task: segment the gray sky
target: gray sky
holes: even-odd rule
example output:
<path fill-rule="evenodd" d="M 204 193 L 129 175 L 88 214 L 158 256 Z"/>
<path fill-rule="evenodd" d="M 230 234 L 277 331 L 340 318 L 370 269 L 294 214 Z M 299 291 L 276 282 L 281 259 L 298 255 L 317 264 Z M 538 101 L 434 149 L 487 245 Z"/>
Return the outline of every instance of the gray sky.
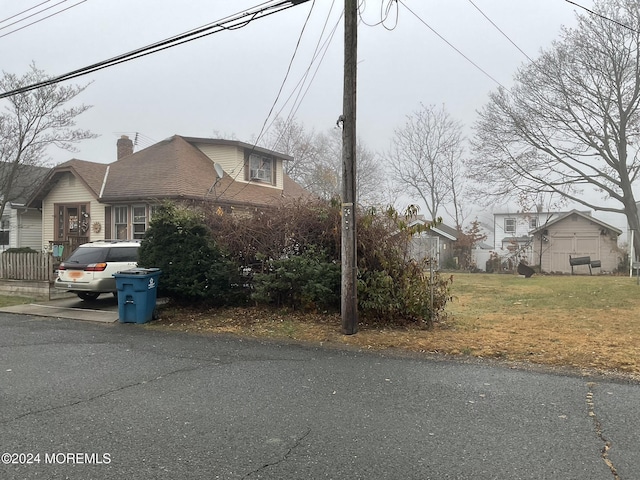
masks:
<path fill-rule="evenodd" d="M 50 151 L 53 164 L 74 158 L 107 163 L 115 160 L 117 139 L 121 134 L 138 135 L 138 149 L 175 134 L 206 137 L 221 136 L 251 141 L 261 130 L 281 86 L 299 38 L 301 42 L 274 112 L 284 117 L 294 114 L 309 130 L 324 131 L 334 126 L 342 108 L 343 0 L 315 0 L 255 21 L 240 29 L 225 31 L 161 52 L 76 79 L 76 83 L 93 82 L 81 97 L 81 101 L 94 107 L 78 119 L 78 125 L 100 135 L 97 139 L 81 143 L 78 152 Z M 387 0 L 363 0 L 359 30 L 358 101 L 358 135 L 370 149 L 381 152 L 387 149 L 395 128 L 402 126 L 407 115 L 418 109 L 420 104 L 444 104 L 451 115 L 470 127 L 477 111 L 487 100 L 487 93 L 499 86 L 443 41 L 401 3 L 394 3 L 385 25 L 366 26 L 378 23 Z M 26 72 L 31 61 L 51 75 L 59 75 L 218 20 L 259 4 L 261 0 L 84 0 L 51 0 L 28 13 L 53 5 L 47 12 L 19 22 L 24 15 L 0 23 L 0 54 L 2 70 L 18 74 Z M 576 7 L 562 0 L 403 0 L 404 4 L 498 82 L 509 88 L 514 71 L 527 59 L 475 8 L 474 3 L 532 59 L 558 36 L 561 25 L 573 26 Z M 44 0 L 0 0 L 0 21 L 36 5 Z M 311 64 L 311 71 L 299 97 L 296 87 Z M 312 62 L 317 45 L 329 45 L 320 63 L 320 55 Z M 69 9 L 30 26 L 26 25 L 64 8 Z M 602 219 L 621 228 L 621 223 L 598 215 Z M 582 0 L 578 3 L 590 9 L 592 0 Z M 334 37 L 329 41 L 330 31 L 337 25 Z M 308 15 L 309 20 L 301 38 L 301 31 Z"/>

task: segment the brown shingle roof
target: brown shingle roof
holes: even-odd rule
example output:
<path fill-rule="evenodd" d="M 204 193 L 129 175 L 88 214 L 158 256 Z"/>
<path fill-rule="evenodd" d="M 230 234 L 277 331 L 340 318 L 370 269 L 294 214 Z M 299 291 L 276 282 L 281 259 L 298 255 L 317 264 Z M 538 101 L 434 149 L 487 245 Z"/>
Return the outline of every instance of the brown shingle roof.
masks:
<path fill-rule="evenodd" d="M 217 177 L 214 162 L 195 146 L 196 142 L 235 146 L 239 148 L 253 148 L 249 145 L 235 141 L 200 139 L 175 135 L 170 138 L 127 156 L 109 165 L 73 159 L 54 168 L 29 203 L 33 205 L 41 205 L 42 201 L 64 173 L 70 172 L 80 179 L 95 198 L 104 203 L 148 201 L 167 199 L 204 200 L 225 204 L 246 207 L 274 206 L 286 199 L 297 199 L 310 194 L 284 174 L 282 190 L 254 183 L 239 182 L 225 173 L 222 179 L 216 182 Z M 281 158 L 290 158 L 285 155 L 277 155 Z"/>
<path fill-rule="evenodd" d="M 222 203 L 249 206 L 265 206 L 274 205 L 284 198 L 295 199 L 309 194 L 285 174 L 283 181 L 283 190 L 253 183 L 237 182 L 227 174 L 216 183 L 217 177 L 213 161 L 193 144 L 198 143 L 206 143 L 208 139 L 175 136 L 119 160 L 111 164 L 101 201 L 108 202 L 156 199 L 183 199 L 216 201 Z M 246 145 L 236 141 L 238 149 Z"/>
<path fill-rule="evenodd" d="M 100 192 L 108 165 L 94 162 L 90 162 L 76 159 L 72 159 L 57 166 L 50 170 L 48 174 L 28 201 L 26 206 L 41 206 L 43 199 L 57 183 L 61 176 L 67 173 L 71 173 L 83 183 L 87 189 L 95 198 L 99 198 Z"/>

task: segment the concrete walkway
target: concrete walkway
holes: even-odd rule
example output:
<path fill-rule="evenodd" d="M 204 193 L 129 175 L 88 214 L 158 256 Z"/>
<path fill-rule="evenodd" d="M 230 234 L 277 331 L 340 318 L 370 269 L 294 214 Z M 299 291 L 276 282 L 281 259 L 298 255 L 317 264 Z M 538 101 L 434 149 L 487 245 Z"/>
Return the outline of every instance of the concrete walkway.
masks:
<path fill-rule="evenodd" d="M 118 321 L 118 308 L 117 299 L 110 295 L 104 294 L 99 297 L 96 301 L 88 302 L 80 300 L 77 296 L 33 303 L 0 308 L 0 312 L 14 313 L 39 316 L 74 319 L 79 320 L 107 323 L 112 323 Z"/>

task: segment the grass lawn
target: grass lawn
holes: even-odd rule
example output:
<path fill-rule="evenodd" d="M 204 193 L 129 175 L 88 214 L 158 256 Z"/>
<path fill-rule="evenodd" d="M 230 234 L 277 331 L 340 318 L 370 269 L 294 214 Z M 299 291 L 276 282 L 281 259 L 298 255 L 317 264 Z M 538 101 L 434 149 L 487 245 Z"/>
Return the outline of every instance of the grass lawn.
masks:
<path fill-rule="evenodd" d="M 368 349 L 398 348 L 421 352 L 500 359 L 614 372 L 640 376 L 640 287 L 635 278 L 608 276 L 535 276 L 528 279 L 512 275 L 454 273 L 452 289 L 454 300 L 448 305 L 446 318 L 429 331 L 413 327 L 383 328 L 361 322 L 359 333 L 349 336 L 341 335 L 340 316 L 258 309 L 224 309 L 204 311 L 190 311 L 169 308 L 162 310 L 160 321 L 149 324 L 148 328 L 167 328 L 200 332 L 222 332 L 255 337 L 286 338 L 323 344 L 346 344 Z"/>

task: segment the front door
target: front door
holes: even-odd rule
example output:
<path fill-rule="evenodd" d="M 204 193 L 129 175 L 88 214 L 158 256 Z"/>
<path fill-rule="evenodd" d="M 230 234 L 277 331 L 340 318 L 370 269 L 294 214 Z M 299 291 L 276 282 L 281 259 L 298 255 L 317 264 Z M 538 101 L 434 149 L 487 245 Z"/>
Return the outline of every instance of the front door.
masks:
<path fill-rule="evenodd" d="M 63 255 L 65 258 L 80 245 L 89 241 L 89 210 L 87 204 L 60 204 L 55 207 L 57 212 L 56 225 L 56 239 L 53 243 L 58 243 L 65 246 Z"/>

